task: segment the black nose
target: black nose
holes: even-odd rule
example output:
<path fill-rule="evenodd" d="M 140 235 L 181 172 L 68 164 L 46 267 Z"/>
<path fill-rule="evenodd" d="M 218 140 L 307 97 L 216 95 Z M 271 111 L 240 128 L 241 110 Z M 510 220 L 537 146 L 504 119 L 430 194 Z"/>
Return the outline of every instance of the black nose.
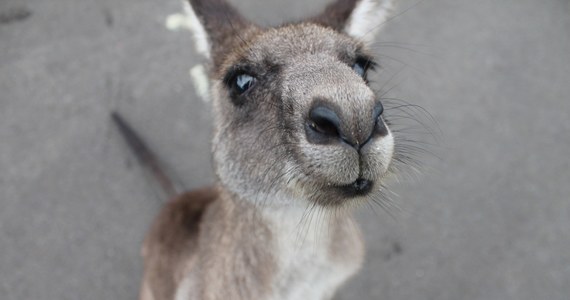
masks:
<path fill-rule="evenodd" d="M 324 104 L 317 104 L 310 109 L 306 129 L 306 131 L 309 142 L 320 144 L 327 144 L 337 142 L 345 142 L 358 150 L 371 139 L 376 135 L 383 136 L 387 133 L 383 123 L 380 119 L 380 115 L 384 112 L 382 104 L 378 102 L 371 113 L 371 120 L 342 120 L 338 113 L 332 108 Z M 356 122 L 365 122 L 368 124 L 360 124 L 359 128 L 369 128 L 366 132 L 362 132 L 359 136 L 345 134 L 343 130 L 348 130 L 355 127 Z"/>

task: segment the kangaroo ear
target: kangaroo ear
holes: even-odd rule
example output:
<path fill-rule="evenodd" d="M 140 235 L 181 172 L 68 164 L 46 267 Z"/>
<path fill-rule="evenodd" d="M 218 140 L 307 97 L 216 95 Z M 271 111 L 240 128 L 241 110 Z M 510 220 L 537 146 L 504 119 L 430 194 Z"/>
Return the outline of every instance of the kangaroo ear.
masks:
<path fill-rule="evenodd" d="M 236 9 L 223 0 L 183 0 L 185 11 L 190 24 L 189 26 L 194 35 L 197 51 L 209 58 L 213 58 L 214 62 L 222 57 L 225 52 L 230 48 L 236 37 L 242 34 L 242 32 L 249 28 L 252 24 L 242 17 Z"/>
<path fill-rule="evenodd" d="M 373 42 L 376 34 L 380 28 L 388 19 L 393 8 L 393 0 L 335 0 L 335 2 L 329 5 L 322 14 L 313 19 L 315 22 L 345 33 L 353 37 L 361 40 L 367 44 Z"/>

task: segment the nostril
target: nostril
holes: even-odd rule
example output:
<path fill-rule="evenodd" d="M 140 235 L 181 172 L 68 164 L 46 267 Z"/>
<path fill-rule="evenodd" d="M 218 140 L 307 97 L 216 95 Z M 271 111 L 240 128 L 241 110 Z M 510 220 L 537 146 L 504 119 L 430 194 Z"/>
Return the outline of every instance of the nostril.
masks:
<path fill-rule="evenodd" d="M 375 105 L 374 112 L 374 128 L 372 133 L 369 139 L 370 139 L 375 136 L 382 137 L 386 136 L 388 134 L 388 130 L 386 126 L 381 118 L 382 112 L 383 114 L 384 109 L 383 105 L 379 102 Z"/>
<path fill-rule="evenodd" d="M 310 122 L 309 124 L 310 128 L 320 134 L 324 135 L 328 137 L 340 137 L 340 133 L 339 129 L 340 125 L 340 120 L 337 114 L 331 109 L 327 107 L 323 106 L 317 106 L 312 108 L 309 114 L 309 118 Z"/>
<path fill-rule="evenodd" d="M 374 109 L 374 113 L 373 118 L 374 116 L 374 122 L 378 122 L 379 117 L 383 114 L 384 108 L 382 104 L 383 103 L 378 102 L 375 107 Z"/>

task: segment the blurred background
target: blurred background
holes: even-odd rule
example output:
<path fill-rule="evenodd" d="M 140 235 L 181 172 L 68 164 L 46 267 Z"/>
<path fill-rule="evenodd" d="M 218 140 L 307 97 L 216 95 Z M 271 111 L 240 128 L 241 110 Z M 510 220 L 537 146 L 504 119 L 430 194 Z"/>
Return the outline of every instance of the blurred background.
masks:
<path fill-rule="evenodd" d="M 425 170 L 415 179 L 392 185 L 393 197 L 402 212 L 359 212 L 359 220 L 365 232 L 369 252 L 363 271 L 341 290 L 336 299 L 438 299 L 570 300 L 570 67 L 570 0 L 399 0 L 396 18 L 388 22 L 374 47 L 382 67 L 374 81 L 378 88 L 390 88 L 390 96 L 424 107 L 431 115 L 415 111 L 436 134 L 426 136 L 430 153 L 422 155 Z M 142 268 L 139 250 L 142 238 L 162 202 L 108 120 L 110 110 L 119 110 L 191 189 L 214 181 L 209 159 L 210 105 L 197 95 L 188 71 L 204 61 L 195 53 L 189 32 L 168 30 L 165 26 L 166 17 L 182 10 L 176 0 L 0 0 L 0 292 L 2 300 L 41 299 L 136 299 Z M 265 26 L 314 14 L 324 7 L 327 1 L 233 0 L 240 12 Z"/>

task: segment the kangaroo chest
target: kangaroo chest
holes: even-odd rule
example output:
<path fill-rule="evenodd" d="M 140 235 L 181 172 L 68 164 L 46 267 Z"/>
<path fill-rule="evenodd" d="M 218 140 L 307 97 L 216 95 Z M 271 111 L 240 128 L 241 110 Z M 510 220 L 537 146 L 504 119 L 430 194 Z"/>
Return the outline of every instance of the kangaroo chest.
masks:
<path fill-rule="evenodd" d="M 308 299 L 331 299 L 338 287 L 350 278 L 359 269 L 362 258 L 362 244 L 357 227 L 348 230 L 341 224 L 331 224 L 327 221 L 320 224 L 305 224 L 292 218 L 287 221 L 280 220 L 279 224 L 273 224 L 274 239 L 274 253 L 276 257 L 277 271 L 272 283 L 273 287 L 270 299 L 279 300 Z"/>
<path fill-rule="evenodd" d="M 357 271 L 360 264 L 356 261 L 337 261 L 325 256 L 327 255 L 319 252 L 314 248 L 296 249 L 289 247 L 284 247 L 280 249 L 280 256 L 278 260 L 279 267 L 273 283 L 273 294 L 271 299 L 280 300 L 307 299 L 330 299 L 334 294 L 338 287 L 343 283 Z"/>
<path fill-rule="evenodd" d="M 338 288 L 359 269 L 363 256 L 363 245 L 360 232 L 350 218 L 311 221 L 310 216 L 302 217 L 303 213 L 287 210 L 274 213 L 260 212 L 253 222 L 244 222 L 237 226 L 227 224 L 239 224 L 236 220 L 230 219 L 218 229 L 201 233 L 204 239 L 198 255 L 201 267 L 193 268 L 177 287 L 176 300 L 199 299 L 217 299 L 299 300 L 303 299 L 320 300 L 331 299 Z M 206 214 L 205 219 L 215 219 L 220 216 Z M 229 230 L 221 235 L 215 233 L 223 230 Z"/>

